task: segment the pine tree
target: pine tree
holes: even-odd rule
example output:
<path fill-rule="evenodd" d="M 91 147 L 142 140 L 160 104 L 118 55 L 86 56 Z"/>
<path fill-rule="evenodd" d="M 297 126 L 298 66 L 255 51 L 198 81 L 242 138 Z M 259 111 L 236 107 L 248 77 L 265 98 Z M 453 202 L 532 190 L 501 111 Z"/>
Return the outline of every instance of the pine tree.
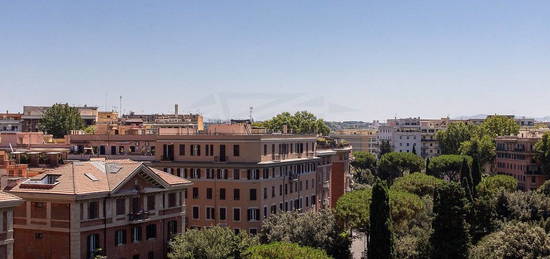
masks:
<path fill-rule="evenodd" d="M 464 189 L 458 183 L 452 182 L 439 185 L 435 190 L 434 205 L 433 211 L 435 215 L 432 224 L 434 230 L 430 238 L 431 248 L 431 258 L 468 258 L 468 252 L 469 240 L 468 227 L 465 219 L 467 211 L 465 207 L 466 202 Z"/>
<path fill-rule="evenodd" d="M 391 258 L 395 258 L 394 242 L 392 230 L 392 222 L 390 212 L 389 196 L 387 187 L 383 182 L 379 181 L 373 186 L 372 193 L 372 201 L 370 205 L 370 225 L 369 230 L 370 240 L 368 244 L 368 258 L 378 258 L 382 259 Z"/>
<path fill-rule="evenodd" d="M 430 168 L 430 159 L 429 156 L 426 160 L 425 171 L 427 175 L 431 175 L 433 176 L 431 171 Z"/>
<path fill-rule="evenodd" d="M 473 158 L 471 175 L 472 177 L 472 190 L 475 195 L 476 193 L 476 189 L 477 185 L 481 182 L 481 173 L 480 162 L 478 156 L 474 156 Z"/>

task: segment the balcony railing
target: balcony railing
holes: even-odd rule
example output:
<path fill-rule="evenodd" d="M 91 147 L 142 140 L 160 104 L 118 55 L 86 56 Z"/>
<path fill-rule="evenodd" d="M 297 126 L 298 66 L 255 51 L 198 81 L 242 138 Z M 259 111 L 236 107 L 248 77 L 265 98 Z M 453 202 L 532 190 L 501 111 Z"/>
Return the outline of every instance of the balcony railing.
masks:
<path fill-rule="evenodd" d="M 131 221 L 140 221 L 145 220 L 149 218 L 149 212 L 142 210 L 141 211 L 133 213 L 128 214 L 128 220 Z"/>
<path fill-rule="evenodd" d="M 214 156 L 214 162 L 227 162 L 228 158 L 227 156 Z"/>

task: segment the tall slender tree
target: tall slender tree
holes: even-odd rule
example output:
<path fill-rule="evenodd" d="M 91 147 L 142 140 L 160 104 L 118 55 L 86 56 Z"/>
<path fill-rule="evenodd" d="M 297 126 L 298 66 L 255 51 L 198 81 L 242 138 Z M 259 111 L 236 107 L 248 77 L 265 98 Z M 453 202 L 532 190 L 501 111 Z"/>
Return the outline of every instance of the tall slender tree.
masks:
<path fill-rule="evenodd" d="M 468 227 L 465 219 L 467 211 L 465 207 L 466 202 L 464 189 L 457 182 L 448 182 L 438 186 L 435 191 L 434 204 L 433 210 L 435 215 L 432 224 L 433 232 L 430 238 L 431 248 L 431 258 L 468 258 L 468 252 L 469 240 Z"/>
<path fill-rule="evenodd" d="M 470 202 L 473 201 L 473 182 L 471 173 L 470 168 L 466 159 L 464 158 L 462 163 L 460 176 L 461 182 L 462 187 L 464 188 L 466 197 L 467 197 Z"/>
<path fill-rule="evenodd" d="M 426 160 L 425 169 L 427 175 L 429 175 L 433 176 L 431 171 L 430 168 L 430 159 L 429 156 Z"/>
<path fill-rule="evenodd" d="M 473 157 L 471 174 L 472 178 L 472 190 L 475 196 L 476 195 L 477 195 L 476 189 L 477 185 L 481 182 L 481 171 L 479 158 L 476 156 Z"/>
<path fill-rule="evenodd" d="M 389 196 L 387 187 L 385 183 L 379 181 L 373 186 L 372 195 L 372 201 L 370 205 L 370 225 L 369 230 L 370 240 L 368 244 L 368 258 L 381 258 L 379 259 L 395 258 L 394 240 L 392 230 L 392 223 L 390 211 Z"/>

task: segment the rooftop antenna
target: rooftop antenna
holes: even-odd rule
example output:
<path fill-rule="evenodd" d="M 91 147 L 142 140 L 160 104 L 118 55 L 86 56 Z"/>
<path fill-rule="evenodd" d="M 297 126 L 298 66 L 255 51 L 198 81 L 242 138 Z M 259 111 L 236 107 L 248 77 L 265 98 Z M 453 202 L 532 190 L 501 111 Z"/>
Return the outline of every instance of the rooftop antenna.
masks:
<path fill-rule="evenodd" d="M 119 99 L 119 116 L 123 115 L 122 114 L 122 96 L 120 96 Z"/>
<path fill-rule="evenodd" d="M 250 106 L 249 109 L 249 119 L 252 124 L 253 121 L 253 106 Z"/>

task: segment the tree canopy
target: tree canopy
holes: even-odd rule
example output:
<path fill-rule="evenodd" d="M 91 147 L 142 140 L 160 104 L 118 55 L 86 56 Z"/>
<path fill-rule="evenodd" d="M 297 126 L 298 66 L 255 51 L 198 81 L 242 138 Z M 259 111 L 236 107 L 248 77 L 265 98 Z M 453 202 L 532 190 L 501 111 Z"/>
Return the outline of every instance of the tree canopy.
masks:
<path fill-rule="evenodd" d="M 206 228 L 201 230 L 191 229 L 186 230 L 183 234 L 179 234 L 172 239 L 169 244 L 170 251 L 167 257 L 171 259 L 212 258 L 240 258 L 240 254 L 249 247 L 258 244 L 257 239 L 244 232 L 237 234 L 232 230 L 228 228 L 217 226 Z"/>
<path fill-rule="evenodd" d="M 470 165 L 471 164 L 472 158 L 468 156 L 462 155 L 457 155 L 452 154 L 448 155 L 442 155 L 435 157 L 431 158 L 430 161 L 429 167 L 430 174 L 435 175 L 441 177 L 445 176 L 451 179 L 456 180 L 461 169 L 463 160 L 466 159 Z"/>
<path fill-rule="evenodd" d="M 393 184 L 390 188 L 391 191 L 398 191 L 407 192 L 415 194 L 419 196 L 424 196 L 426 195 L 433 196 L 435 188 L 439 185 L 443 183 L 444 181 L 440 179 L 433 176 L 427 175 L 423 173 L 412 173 L 402 177 L 396 178 Z"/>
<path fill-rule="evenodd" d="M 372 172 L 374 172 L 376 168 L 377 164 L 377 159 L 375 155 L 371 153 L 362 151 L 356 151 L 358 152 L 353 152 L 353 158 L 354 158 L 351 163 L 352 166 L 357 169 L 362 170 L 369 170 Z"/>
<path fill-rule="evenodd" d="M 448 129 L 438 131 L 436 134 L 436 138 L 437 138 L 439 142 L 439 146 L 442 154 L 458 154 L 462 142 L 470 140 L 475 134 L 476 126 L 463 123 L 464 122 L 459 122 L 455 123 L 450 123 L 447 128 Z"/>
<path fill-rule="evenodd" d="M 534 148 L 535 150 L 535 159 L 541 164 L 543 172 L 548 175 L 550 175 L 550 133 L 545 133 L 540 140 L 536 143 Z"/>
<path fill-rule="evenodd" d="M 331 257 L 327 255 L 325 251 L 305 246 L 299 246 L 298 244 L 285 242 L 275 242 L 273 243 L 253 246 L 248 248 L 247 250 L 243 252 L 243 258 L 252 259 L 319 259 L 330 259 Z"/>
<path fill-rule="evenodd" d="M 392 152 L 392 148 L 388 140 L 381 140 L 380 143 L 380 150 L 379 155 L 382 156 L 387 153 L 388 153 Z"/>
<path fill-rule="evenodd" d="M 547 234 L 543 228 L 528 223 L 520 222 L 515 222 L 506 225 L 502 230 L 495 232 L 484 237 L 471 251 L 472 258 L 486 259 L 509 258 L 547 258 L 550 254 L 550 235 Z"/>
<path fill-rule="evenodd" d="M 504 175 L 496 175 L 483 178 L 480 183 L 477 187 L 477 192 L 481 195 L 489 195 L 494 196 L 500 192 L 503 191 L 511 192 L 517 190 L 517 184 L 518 184 L 516 179 L 510 176 Z"/>
<path fill-rule="evenodd" d="M 56 138 L 61 138 L 70 133 L 71 130 L 79 130 L 83 128 L 83 123 L 78 109 L 67 104 L 54 104 L 51 108 L 46 109 L 40 122 L 40 129 L 43 131 L 53 135 Z"/>
<path fill-rule="evenodd" d="M 379 162 L 379 166 L 378 171 L 380 178 L 387 180 L 392 180 L 403 175 L 406 172 L 412 173 L 416 172 L 420 172 L 423 168 L 425 164 L 423 159 L 415 154 L 407 152 L 390 152 L 382 156 Z"/>
<path fill-rule="evenodd" d="M 309 112 L 305 111 L 299 111 L 292 115 L 292 114 L 288 112 L 284 112 L 277 115 L 271 119 L 261 122 L 255 124 L 258 126 L 262 126 L 274 131 L 282 131 L 284 126 L 286 126 L 289 132 L 297 134 L 315 134 L 328 135 L 330 131 L 329 127 L 325 123 L 322 119 L 318 119 L 316 116 Z"/>
<path fill-rule="evenodd" d="M 497 115 L 492 116 L 488 116 L 480 126 L 482 132 L 494 138 L 498 136 L 504 136 L 517 135 L 519 132 L 520 126 L 516 123 L 514 119 L 507 116 Z"/>
<path fill-rule="evenodd" d="M 476 135 L 469 140 L 462 143 L 459 150 L 462 155 L 467 155 L 473 157 L 478 157 L 481 165 L 492 162 L 495 158 L 496 154 L 496 147 L 493 138 L 488 135 L 480 136 L 482 137 Z"/>
<path fill-rule="evenodd" d="M 278 242 L 280 241 L 296 243 L 303 246 L 307 246 L 322 249 L 332 256 L 339 258 L 345 257 L 349 255 L 349 247 L 351 243 L 350 239 L 344 232 L 343 228 L 336 224 L 336 220 L 334 214 L 330 211 L 324 210 L 319 212 L 309 211 L 304 213 L 292 212 L 286 212 L 273 214 L 263 221 L 261 229 L 258 235 L 261 242 L 264 243 Z"/>

